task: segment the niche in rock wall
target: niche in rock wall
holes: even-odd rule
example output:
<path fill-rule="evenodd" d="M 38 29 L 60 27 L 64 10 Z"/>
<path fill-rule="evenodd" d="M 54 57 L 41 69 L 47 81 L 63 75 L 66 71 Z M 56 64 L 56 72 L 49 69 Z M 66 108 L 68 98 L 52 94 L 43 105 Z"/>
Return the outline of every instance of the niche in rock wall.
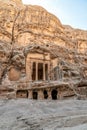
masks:
<path fill-rule="evenodd" d="M 9 80 L 14 81 L 16 81 L 20 79 L 21 74 L 20 70 L 19 70 L 15 68 L 11 68 L 8 75 L 9 75 Z"/>
<path fill-rule="evenodd" d="M 84 59 L 83 62 L 85 64 L 87 64 L 87 59 Z"/>
<path fill-rule="evenodd" d="M 54 89 L 51 91 L 51 95 L 53 100 L 57 100 L 57 95 L 58 93 L 56 89 Z"/>
<path fill-rule="evenodd" d="M 4 52 L 0 52 L 0 61 L 3 61 L 3 63 L 6 59 L 6 54 L 5 56 Z"/>
<path fill-rule="evenodd" d="M 19 98 L 28 98 L 28 91 L 26 90 L 18 90 L 16 93 L 16 97 Z"/>

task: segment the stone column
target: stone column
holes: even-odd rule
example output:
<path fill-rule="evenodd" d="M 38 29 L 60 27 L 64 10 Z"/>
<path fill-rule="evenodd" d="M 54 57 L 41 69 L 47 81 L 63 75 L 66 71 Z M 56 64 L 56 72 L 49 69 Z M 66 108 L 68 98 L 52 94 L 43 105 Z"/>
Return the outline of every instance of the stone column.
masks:
<path fill-rule="evenodd" d="M 29 65 L 30 69 L 29 67 L 29 81 L 32 81 L 32 75 L 31 77 L 32 73 L 32 66 L 31 68 L 32 65 L 30 61 Z"/>
<path fill-rule="evenodd" d="M 38 93 L 38 99 L 42 100 L 43 99 L 44 99 L 43 91 L 41 90 L 39 90 Z"/>
<path fill-rule="evenodd" d="M 59 95 L 58 90 L 57 88 L 57 99 L 59 99 Z"/>
<path fill-rule="evenodd" d="M 49 89 L 48 92 L 48 99 L 52 99 L 51 94 L 51 89 Z"/>
<path fill-rule="evenodd" d="M 28 66 L 28 62 L 26 58 L 26 75 L 27 79 L 26 77 L 27 81 L 29 80 L 29 76 L 28 72 L 29 70 Z"/>
<path fill-rule="evenodd" d="M 30 81 L 32 81 L 32 75 L 33 71 L 33 62 L 31 62 L 30 70 L 31 68 L 30 72 L 31 71 L 30 79 L 31 79 Z"/>
<path fill-rule="evenodd" d="M 45 78 L 45 63 L 43 63 L 43 80 L 47 80 Z"/>
<path fill-rule="evenodd" d="M 54 78 L 53 68 L 53 64 L 51 60 L 50 63 L 51 74 L 50 77 L 51 75 L 51 80 L 55 79 Z"/>
<path fill-rule="evenodd" d="M 57 76 L 56 78 L 58 81 L 59 78 L 58 67 L 57 65 L 56 76 Z"/>
<path fill-rule="evenodd" d="M 31 99 L 33 98 L 32 91 L 33 90 L 29 90 L 28 93 L 28 98 Z"/>
<path fill-rule="evenodd" d="M 60 100 L 64 99 L 63 98 L 62 94 L 60 90 L 58 90 L 58 99 Z"/>
<path fill-rule="evenodd" d="M 38 62 L 36 62 L 36 82 L 38 79 Z"/>
<path fill-rule="evenodd" d="M 31 81 L 32 80 L 31 75 L 31 62 L 27 62 L 26 65 L 26 71 L 27 77 L 27 81 Z"/>
<path fill-rule="evenodd" d="M 48 64 L 48 79 L 50 82 L 50 69 L 51 71 L 50 66 L 50 61 Z"/>

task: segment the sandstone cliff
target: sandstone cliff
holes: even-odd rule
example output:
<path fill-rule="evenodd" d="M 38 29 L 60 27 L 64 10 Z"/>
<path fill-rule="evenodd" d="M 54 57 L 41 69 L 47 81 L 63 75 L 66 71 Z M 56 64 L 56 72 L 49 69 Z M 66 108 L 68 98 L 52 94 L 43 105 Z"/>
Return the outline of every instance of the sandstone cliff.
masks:
<path fill-rule="evenodd" d="M 80 80 L 85 79 L 87 78 L 87 31 L 85 31 L 77 29 L 71 28 L 73 27 L 63 25 L 57 17 L 51 14 L 43 8 L 39 6 L 25 5 L 22 4 L 21 0 L 3 0 L 5 1 L 0 0 L 0 50 L 0 83 L 3 84 L 11 84 L 11 82 L 9 82 L 9 78 L 13 78 L 9 75 L 13 75 L 13 77 L 14 81 L 18 76 L 20 76 L 22 80 L 23 78 L 26 74 L 25 75 L 26 71 L 25 66 L 26 66 L 25 59 L 25 54 L 28 48 L 32 45 L 40 45 L 48 48 L 55 56 L 56 57 L 63 63 L 63 66 L 67 68 L 67 70 L 71 71 L 73 82 L 76 75 Z M 16 72 L 13 68 L 10 72 L 9 69 L 16 67 L 17 71 Z M 68 72 L 64 70 L 63 74 L 68 75 Z"/>

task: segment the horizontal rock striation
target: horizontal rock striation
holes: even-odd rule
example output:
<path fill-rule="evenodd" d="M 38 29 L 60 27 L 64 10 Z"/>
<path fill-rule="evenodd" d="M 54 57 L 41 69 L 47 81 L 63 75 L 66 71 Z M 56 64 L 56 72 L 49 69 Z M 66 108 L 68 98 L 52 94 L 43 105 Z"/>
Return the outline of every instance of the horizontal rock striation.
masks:
<path fill-rule="evenodd" d="M 0 54 L 0 88 L 1 94 L 2 96 L 5 91 L 4 95 L 8 93 L 8 95 L 12 92 L 13 94 L 13 88 L 15 93 L 16 90 L 17 92 L 17 86 L 20 82 L 28 84 L 29 85 L 25 85 L 27 90 L 27 88 L 31 88 L 31 85 L 28 83 L 27 74 L 31 73 L 32 67 L 27 59 L 28 55 L 28 53 L 34 53 L 36 52 L 40 54 L 44 54 L 46 56 L 48 52 L 48 58 L 50 53 L 50 70 L 48 75 L 49 75 L 51 81 L 56 80 L 60 82 L 62 80 L 61 84 L 66 86 L 66 82 L 68 85 L 68 89 L 72 89 L 73 93 L 79 97 L 84 96 L 82 97 L 87 96 L 85 92 L 87 85 L 86 83 L 87 79 L 87 31 L 82 30 L 78 29 L 75 29 L 67 25 L 63 25 L 57 17 L 52 14 L 48 12 L 43 8 L 39 6 L 34 5 L 23 5 L 21 1 L 22 0 L 0 0 Z M 59 68 L 58 75 L 59 75 L 59 79 L 56 78 L 56 73 Z M 60 85 L 60 83 L 54 83 L 54 87 Z M 30 71 L 28 68 L 27 70 L 27 64 L 30 65 Z M 65 87 L 63 92 L 67 91 L 67 86 L 65 90 Z M 83 83 L 80 87 L 78 85 L 82 83 Z M 37 84 L 36 87 L 37 89 L 39 84 Z M 66 98 L 68 94 L 65 94 Z M 47 84 L 44 84 L 44 88 L 45 86 Z M 59 90 L 59 91 L 63 91 L 63 90 Z"/>

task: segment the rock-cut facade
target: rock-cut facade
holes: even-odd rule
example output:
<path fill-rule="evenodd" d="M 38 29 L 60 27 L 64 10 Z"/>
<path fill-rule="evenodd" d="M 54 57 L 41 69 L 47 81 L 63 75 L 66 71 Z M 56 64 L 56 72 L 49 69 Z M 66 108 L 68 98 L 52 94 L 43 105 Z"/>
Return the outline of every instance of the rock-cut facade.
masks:
<path fill-rule="evenodd" d="M 21 0 L 0 0 L 0 98 L 17 98 L 40 99 L 51 99 L 56 100 L 72 98 L 77 98 L 79 99 L 87 97 L 87 31 L 78 29 L 75 29 L 68 25 L 63 25 L 59 19 L 55 16 L 47 11 L 42 7 L 35 5 L 24 5 Z"/>

